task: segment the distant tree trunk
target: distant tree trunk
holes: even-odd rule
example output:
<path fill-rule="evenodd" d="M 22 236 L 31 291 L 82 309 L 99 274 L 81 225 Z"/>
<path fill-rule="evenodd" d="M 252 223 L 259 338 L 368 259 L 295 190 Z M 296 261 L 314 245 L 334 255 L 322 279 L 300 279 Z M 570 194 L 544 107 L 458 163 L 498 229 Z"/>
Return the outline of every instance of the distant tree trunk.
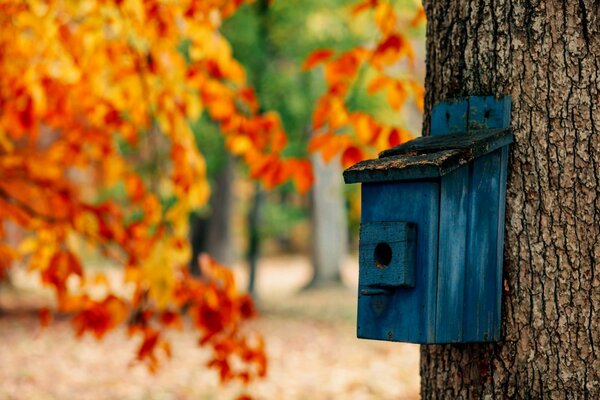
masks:
<path fill-rule="evenodd" d="M 219 262 L 225 265 L 231 265 L 235 260 L 232 230 L 232 220 L 234 199 L 233 195 L 234 171 L 234 162 L 232 156 L 226 155 L 227 159 L 216 178 L 210 202 L 211 211 L 208 235 L 207 240 L 207 252 Z"/>
<path fill-rule="evenodd" d="M 264 201 L 264 194 L 259 183 L 256 183 L 253 197 L 248 216 L 248 244 L 247 259 L 249 271 L 248 291 L 251 295 L 255 296 L 255 285 L 260 249 L 260 225 L 262 204 Z M 274 55 L 274 48 L 269 38 L 270 30 L 269 10 L 270 4 L 270 0 L 257 0 L 254 10 L 258 18 L 258 25 L 259 39 L 257 42 L 258 50 L 263 54 L 254 73 L 255 86 L 260 99 L 264 86 L 264 80 L 269 78 L 265 74 L 269 61 Z M 261 108 L 261 112 L 266 111 Z"/>
<path fill-rule="evenodd" d="M 248 291 L 251 295 L 255 295 L 256 286 L 255 285 L 258 266 L 258 260 L 260 253 L 260 232 L 259 230 L 262 204 L 264 200 L 264 194 L 259 183 L 256 183 L 250 210 L 248 216 L 248 251 L 247 258 L 249 270 Z"/>
<path fill-rule="evenodd" d="M 199 255 L 207 251 L 206 245 L 209 222 L 209 217 L 193 213 L 189 215 L 190 229 L 190 240 L 192 251 L 189 267 L 190 271 L 193 275 L 200 275 L 199 259 Z"/>
<path fill-rule="evenodd" d="M 192 258 L 190 266 L 192 273 L 199 274 L 198 258 L 199 254 L 205 252 L 222 264 L 229 265 L 235 260 L 232 231 L 233 195 L 232 189 L 234 177 L 234 163 L 231 157 L 227 155 L 227 160 L 215 178 L 210 201 L 210 214 L 206 216 L 191 215 L 190 222 L 192 253 Z"/>
<path fill-rule="evenodd" d="M 600 399 L 600 210 L 600 2 L 590 0 L 517 1 L 505 0 L 426 0 L 425 6 L 428 19 L 427 44 L 426 110 L 430 111 L 435 102 L 456 96 L 495 94 L 512 96 L 512 126 L 515 136 L 509 168 L 505 232 L 503 326 L 505 340 L 497 344 L 479 344 L 422 346 L 421 356 L 422 398 L 427 399 L 579 398 Z M 425 130 L 429 119 L 426 115 Z"/>
<path fill-rule="evenodd" d="M 315 176 L 315 182 L 311 192 L 311 227 L 312 231 L 311 238 L 311 260 L 313 268 L 313 276 L 309 287 L 340 283 L 341 281 L 340 269 L 348 250 L 348 227 L 345 212 L 345 202 L 343 194 L 343 188 L 342 173 L 339 160 L 334 160 L 325 165 L 320 154 L 316 154 L 311 157 Z"/>

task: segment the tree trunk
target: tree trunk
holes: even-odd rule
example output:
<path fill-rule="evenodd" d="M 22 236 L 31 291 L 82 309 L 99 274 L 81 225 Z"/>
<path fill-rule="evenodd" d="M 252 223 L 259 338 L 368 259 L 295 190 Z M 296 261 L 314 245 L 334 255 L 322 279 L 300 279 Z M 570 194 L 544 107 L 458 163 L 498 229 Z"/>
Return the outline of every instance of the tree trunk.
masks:
<path fill-rule="evenodd" d="M 348 249 L 348 230 L 343 192 L 342 174 L 339 159 L 335 159 L 326 165 L 319 154 L 315 154 L 311 157 L 315 176 L 315 182 L 311 192 L 311 260 L 313 268 L 313 276 L 309 287 L 337 284 L 341 282 L 340 270 Z"/>
<path fill-rule="evenodd" d="M 211 211 L 207 241 L 207 251 L 211 256 L 224 265 L 230 266 L 235 260 L 232 226 L 232 220 L 234 200 L 233 195 L 234 173 L 234 160 L 230 155 L 226 155 L 226 160 L 221 170 L 216 177 L 213 191 L 210 202 Z"/>
<path fill-rule="evenodd" d="M 230 266 L 235 260 L 232 226 L 233 203 L 234 159 L 226 154 L 227 159 L 215 178 L 210 201 L 210 214 L 206 216 L 190 215 L 190 239 L 192 250 L 192 257 L 190 261 L 190 271 L 195 275 L 200 275 L 200 270 L 198 262 L 198 258 L 201 253 L 207 253 L 223 265 Z"/>
<path fill-rule="evenodd" d="M 423 399 L 538 398 L 600 398 L 600 269 L 596 266 L 600 255 L 600 2 L 591 0 L 518 1 L 504 0 L 425 0 L 428 21 L 427 42 L 426 111 L 437 101 L 458 96 L 495 94 L 512 96 L 511 123 L 515 136 L 509 167 L 504 254 L 503 342 L 491 345 L 448 345 L 422 346 L 421 357 L 422 395 Z M 424 129 L 428 132 L 429 118 L 426 114 Z"/>
<path fill-rule="evenodd" d="M 258 261 L 260 253 L 260 248 L 261 238 L 260 231 L 261 211 L 264 200 L 264 193 L 258 181 L 254 186 L 254 193 L 249 213 L 247 218 L 248 230 L 248 244 L 247 259 L 249 272 L 248 285 L 247 289 L 249 294 L 256 298 L 256 278 L 258 270 Z"/>

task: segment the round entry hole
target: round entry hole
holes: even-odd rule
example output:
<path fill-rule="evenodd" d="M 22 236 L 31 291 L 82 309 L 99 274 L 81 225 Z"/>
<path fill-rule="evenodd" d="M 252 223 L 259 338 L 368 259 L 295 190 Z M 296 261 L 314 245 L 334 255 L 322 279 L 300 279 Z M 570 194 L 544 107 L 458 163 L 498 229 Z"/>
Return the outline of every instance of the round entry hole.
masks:
<path fill-rule="evenodd" d="M 392 259 L 392 249 L 388 243 L 383 242 L 376 245 L 374 252 L 374 257 L 375 263 L 378 268 L 383 269 L 387 267 L 390 263 Z"/>

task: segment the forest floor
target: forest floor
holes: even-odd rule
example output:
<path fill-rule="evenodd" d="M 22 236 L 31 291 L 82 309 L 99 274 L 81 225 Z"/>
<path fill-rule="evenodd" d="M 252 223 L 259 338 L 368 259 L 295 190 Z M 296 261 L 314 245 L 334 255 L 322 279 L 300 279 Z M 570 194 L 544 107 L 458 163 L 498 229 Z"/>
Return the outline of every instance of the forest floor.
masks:
<path fill-rule="evenodd" d="M 419 350 L 417 345 L 359 340 L 355 338 L 357 260 L 349 258 L 343 268 L 344 286 L 300 291 L 310 277 L 308 261 L 300 256 L 264 259 L 259 268 L 257 285 L 261 315 L 251 326 L 265 336 L 269 361 L 268 377 L 245 388 L 237 384 L 220 387 L 216 373 L 204 367 L 208 352 L 196 346 L 196 334 L 188 329 L 170 335 L 173 357 L 164 363 L 157 373 L 151 375 L 143 365 L 132 364 L 137 344 L 128 339 L 123 330 L 116 331 L 99 342 L 90 337 L 76 338 L 68 320 L 58 318 L 47 328 L 40 328 L 35 307 L 48 301 L 49 296 L 25 276 L 15 276 L 12 287 L 0 287 L 0 399 L 58 399 L 62 400 L 109 399 L 174 399 L 234 399 L 242 393 L 248 393 L 257 399 L 274 400 L 301 399 L 415 399 L 419 397 Z M 246 279 L 245 270 L 236 267 L 236 274 L 242 288 Z"/>

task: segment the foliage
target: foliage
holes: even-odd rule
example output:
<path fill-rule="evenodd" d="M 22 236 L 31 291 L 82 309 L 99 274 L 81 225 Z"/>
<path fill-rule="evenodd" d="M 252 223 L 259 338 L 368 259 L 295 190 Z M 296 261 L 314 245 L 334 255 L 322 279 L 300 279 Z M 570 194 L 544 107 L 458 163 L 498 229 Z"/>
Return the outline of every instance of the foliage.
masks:
<path fill-rule="evenodd" d="M 406 33 L 406 24 L 400 24 L 402 14 L 398 6 L 394 7 L 394 2 L 386 0 L 365 0 L 353 6 L 351 11 L 355 18 L 370 10 L 380 35 L 373 44 L 360 45 L 338 53 L 331 49 L 325 48 L 314 51 L 305 61 L 303 66 L 306 71 L 322 64 L 327 88 L 326 93 L 319 98 L 313 116 L 312 129 L 317 133 L 312 139 L 308 149 L 321 153 L 326 162 L 341 153 L 342 166 L 347 167 L 381 150 L 395 146 L 409 139 L 411 135 L 408 131 L 399 126 L 390 125 L 373 117 L 371 112 L 366 112 L 355 106 L 355 99 L 358 92 L 362 89 L 363 81 L 368 80 L 367 91 L 370 95 L 385 93 L 386 102 L 398 113 L 405 105 L 408 98 L 412 98 L 421 112 L 423 108 L 423 86 L 411 75 L 414 59 L 414 51 Z M 423 21 L 425 16 L 423 9 L 419 7 L 414 17 L 408 24 L 414 28 Z M 402 62 L 406 63 L 405 69 L 400 67 Z"/>
<path fill-rule="evenodd" d="M 232 45 L 234 56 L 244 65 L 247 75 L 264 107 L 279 114 L 288 136 L 289 144 L 284 152 L 287 156 L 308 157 L 308 144 L 311 134 L 311 114 L 316 101 L 325 88 L 321 74 L 303 72 L 302 62 L 313 49 L 321 47 L 344 49 L 357 45 L 367 37 L 367 31 L 357 31 L 351 23 L 347 0 L 298 0 L 272 1 L 260 0 L 242 6 L 223 26 L 223 32 Z M 304 232 L 308 221 L 308 198 L 295 193 L 291 184 L 285 184 L 261 196 L 260 229 L 261 251 L 266 252 L 276 249 L 280 251 L 302 251 L 306 249 Z"/>
<path fill-rule="evenodd" d="M 188 213 L 204 205 L 210 195 L 205 158 L 197 147 L 207 144 L 191 129 L 205 117 L 222 133 L 226 149 L 246 162 L 251 176 L 270 188 L 291 180 L 302 193 L 313 183 L 309 161 L 285 155 L 288 139 L 279 116 L 273 112 L 263 112 L 253 89 L 248 85 L 244 68 L 233 58 L 231 46 L 221 32 L 221 23 L 239 8 L 244 0 L 226 0 L 165 2 L 158 0 L 0 0 L 0 241 L 0 276 L 17 262 L 40 274 L 42 282 L 55 290 L 58 311 L 73 313 L 73 325 L 78 334 L 90 333 L 99 339 L 112 329 L 125 323 L 131 336 L 141 338 L 137 358 L 154 371 L 161 357 L 171 354 L 165 332 L 182 327 L 182 315 L 187 315 L 200 332 L 199 343 L 210 347 L 214 353 L 209 365 L 217 369 L 223 381 L 237 378 L 246 381 L 266 373 L 266 362 L 262 340 L 240 330 L 241 323 L 255 314 L 249 297 L 237 294 L 231 274 L 206 256 L 201 258 L 202 279 L 188 275 Z M 380 123 L 365 112 L 352 108 L 353 84 L 369 75 L 368 92 L 384 92 L 393 109 L 400 109 L 409 95 L 421 102 L 422 89 L 413 79 L 394 75 L 398 61 L 413 58 L 410 45 L 398 26 L 397 11 L 386 1 L 369 0 L 354 7 L 355 15 L 371 8 L 381 35 L 375 47 L 350 45 L 337 56 L 333 50 L 318 50 L 305 61 L 305 70 L 323 64 L 328 92 L 319 98 L 311 127 L 318 132 L 308 147 L 329 159 L 341 151 L 344 165 L 361 159 L 369 151 L 398 143 L 408 138 L 405 130 Z M 125 289 L 100 274 L 91 274 L 81 263 L 81 248 L 92 247 L 124 268 Z M 10 243 L 6 228 L 23 236 L 19 243 Z M 43 310 L 41 320 L 48 321 L 49 311 Z"/>
<path fill-rule="evenodd" d="M 213 281 L 196 280 L 184 272 L 189 251 L 186 238 L 188 212 L 204 204 L 209 196 L 204 160 L 197 148 L 189 125 L 204 111 L 221 127 L 228 149 L 248 162 L 251 175 L 270 187 L 292 179 L 300 190 L 306 190 L 312 181 L 307 161 L 280 157 L 287 141 L 277 114 L 258 112 L 259 105 L 252 89 L 246 85 L 244 69 L 233 59 L 230 46 L 219 32 L 222 18 L 230 16 L 239 6 L 241 1 L 177 2 L 122 0 L 60 0 L 17 2 L 8 0 L 0 2 L 0 228 L 17 225 L 27 237 L 17 246 L 0 244 L 0 265 L 3 272 L 17 259 L 41 273 L 42 281 L 56 290 L 58 310 L 76 313 L 73 323 L 79 333 L 90 332 L 98 337 L 123 322 L 130 326 L 130 333 L 143 338 L 137 357 L 155 369 L 158 351 L 169 352 L 162 331 L 175 325 L 180 312 L 188 313 L 202 333 L 200 342 L 211 346 L 215 354 L 210 364 L 220 370 L 223 379 L 265 374 L 265 362 L 261 344 L 253 344 L 237 330 L 239 323 L 253 314 L 249 299 L 235 294 L 228 275 L 207 261 L 213 271 Z M 89 279 L 77 255 L 78 242 L 91 244 L 126 267 L 127 293 L 115 293 L 105 279 Z M 139 166 L 159 160 L 161 168 L 147 180 Z M 234 354 L 244 361 L 245 369 L 233 371 L 229 360 Z M 102 296 L 91 295 L 98 283 L 105 288 Z"/>

